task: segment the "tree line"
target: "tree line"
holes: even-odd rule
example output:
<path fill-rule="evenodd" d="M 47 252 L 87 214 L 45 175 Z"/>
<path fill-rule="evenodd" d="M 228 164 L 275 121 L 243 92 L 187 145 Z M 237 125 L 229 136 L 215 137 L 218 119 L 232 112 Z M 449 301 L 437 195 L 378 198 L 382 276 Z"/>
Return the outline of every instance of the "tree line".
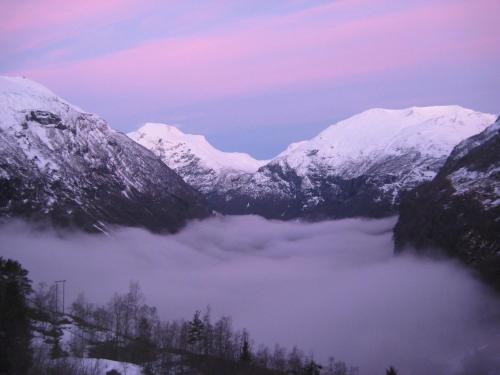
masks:
<path fill-rule="evenodd" d="M 106 304 L 100 305 L 89 302 L 81 293 L 71 305 L 69 313 L 63 314 L 58 308 L 55 287 L 42 284 L 33 290 L 27 272 L 18 262 L 0 258 L 0 374 L 87 374 L 82 370 L 78 371 L 63 366 L 65 358 L 102 358 L 142 365 L 144 374 L 262 374 L 277 375 L 281 374 L 300 375 L 358 375 L 359 369 L 333 358 L 323 365 L 297 347 L 289 350 L 278 344 L 271 348 L 262 344 L 256 345 L 247 329 L 234 329 L 231 317 L 225 316 L 213 320 L 210 308 L 196 311 L 190 319 L 166 321 L 160 319 L 155 307 L 148 305 L 138 283 L 131 281 L 128 291 L 122 294 L 116 293 Z M 392 367 L 386 371 L 390 375 L 398 374 Z"/>

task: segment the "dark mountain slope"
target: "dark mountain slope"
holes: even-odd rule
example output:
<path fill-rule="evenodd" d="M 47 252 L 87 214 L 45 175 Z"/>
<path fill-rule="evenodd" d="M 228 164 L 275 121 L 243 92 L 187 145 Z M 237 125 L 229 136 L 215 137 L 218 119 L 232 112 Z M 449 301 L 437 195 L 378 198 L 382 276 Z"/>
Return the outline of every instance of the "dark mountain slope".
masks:
<path fill-rule="evenodd" d="M 420 252 L 427 251 L 437 251 L 431 249 L 442 249 L 448 254 L 477 269 L 482 277 L 500 291 L 500 117 L 496 122 L 481 133 L 468 139 L 457 145 L 441 170 L 433 181 L 424 184 L 411 191 L 404 194 L 401 203 L 399 220 L 394 230 L 395 248 L 398 253 L 413 248 Z"/>
<path fill-rule="evenodd" d="M 123 135 L 109 128 L 105 121 L 93 114 L 87 113 L 64 101 L 42 86 L 23 78 L 0 77 L 0 217 L 18 217 L 35 221 L 51 222 L 59 226 L 74 226 L 90 231 L 100 231 L 108 224 L 140 226 L 156 231 L 175 231 L 191 218 L 200 218 L 209 215 L 202 197 L 152 153 Z"/>

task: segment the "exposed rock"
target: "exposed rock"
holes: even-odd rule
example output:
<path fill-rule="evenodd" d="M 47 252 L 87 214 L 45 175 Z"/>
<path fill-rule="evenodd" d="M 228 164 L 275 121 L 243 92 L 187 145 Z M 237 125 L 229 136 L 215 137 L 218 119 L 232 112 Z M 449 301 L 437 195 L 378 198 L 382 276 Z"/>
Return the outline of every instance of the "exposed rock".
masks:
<path fill-rule="evenodd" d="M 0 172 L 0 217 L 18 217 L 39 222 L 50 222 L 60 226 L 78 227 L 90 231 L 100 231 L 110 224 L 145 227 L 155 231 L 174 231 L 180 228 L 188 219 L 206 217 L 209 213 L 202 196 L 189 186 L 156 156 L 124 135 L 109 128 L 105 121 L 93 114 L 86 113 L 61 99 L 45 88 L 27 79 L 0 77 Z"/>
<path fill-rule="evenodd" d="M 29 112 L 26 116 L 26 121 L 33 121 L 38 123 L 42 125 L 54 125 L 54 127 L 59 127 L 65 129 L 65 128 L 60 117 L 50 112 L 38 110 L 34 110 Z"/>
<path fill-rule="evenodd" d="M 400 216 L 394 231 L 396 253 L 411 249 L 434 254 L 443 250 L 447 255 L 457 258 L 476 269 L 485 280 L 500 290 L 500 117 L 496 122 L 481 133 L 466 140 L 456 146 L 435 179 L 404 194 L 400 208 Z"/>

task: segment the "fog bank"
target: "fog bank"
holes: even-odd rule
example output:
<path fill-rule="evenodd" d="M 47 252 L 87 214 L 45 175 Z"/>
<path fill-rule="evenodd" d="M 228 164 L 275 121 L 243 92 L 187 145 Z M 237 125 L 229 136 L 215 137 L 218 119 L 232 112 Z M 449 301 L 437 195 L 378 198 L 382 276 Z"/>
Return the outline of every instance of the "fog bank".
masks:
<path fill-rule="evenodd" d="M 0 227 L 0 256 L 19 259 L 35 282 L 66 279 L 68 301 L 83 291 L 91 302 L 104 303 L 116 292 L 125 292 L 131 279 L 139 281 L 149 304 L 157 306 L 164 319 L 190 318 L 195 310 L 210 305 L 215 316 L 231 315 L 237 328 L 247 327 L 255 341 L 273 345 L 277 342 L 290 348 L 295 344 L 323 361 L 331 355 L 360 367 L 362 374 L 382 374 L 388 365 L 394 365 L 403 374 L 460 373 L 465 357 L 484 357 L 483 363 L 491 362 L 500 348 L 499 301 L 463 268 L 449 261 L 435 261 L 405 256 L 394 257 L 392 253 L 392 228 L 396 219 L 370 220 L 350 219 L 309 224 L 271 221 L 255 216 L 215 218 L 191 224 L 179 234 L 168 236 L 155 235 L 140 229 L 121 228 L 107 237 L 75 233 L 62 236 L 50 231 L 38 232 L 21 223 Z"/>

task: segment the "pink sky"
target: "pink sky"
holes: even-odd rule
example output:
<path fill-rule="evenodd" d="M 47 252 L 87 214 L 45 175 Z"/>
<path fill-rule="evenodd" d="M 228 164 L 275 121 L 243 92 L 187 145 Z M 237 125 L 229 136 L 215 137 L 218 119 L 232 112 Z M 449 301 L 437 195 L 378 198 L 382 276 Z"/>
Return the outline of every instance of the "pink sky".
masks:
<path fill-rule="evenodd" d="M 0 47 L 5 47 L 5 61 L 0 60 L 2 74 L 21 74 L 42 82 L 59 93 L 82 101 L 90 109 L 101 109 L 96 104 L 108 101 L 111 105 L 117 101 L 136 104 L 132 115 L 145 121 L 154 115 L 156 120 L 170 120 L 169 109 L 188 108 L 187 118 L 202 102 L 205 109 L 209 102 L 220 106 L 237 97 L 263 97 L 280 93 L 303 95 L 349 87 L 349 82 L 372 81 L 386 77 L 410 76 L 427 69 L 437 72 L 451 66 L 465 68 L 468 75 L 473 68 L 484 69 L 484 65 L 499 63 L 500 41 L 497 25 L 500 2 L 495 0 L 411 1 L 406 2 L 358 0 L 308 2 L 283 2 L 266 12 L 262 6 L 249 7 L 242 2 L 217 1 L 208 3 L 171 1 L 165 2 L 127 0 L 67 2 L 59 0 L 12 3 L 0 0 L 0 10 L 9 17 L 0 26 Z M 260 109 L 242 107 L 242 116 Z M 138 124 L 111 124 L 125 129 Z M 323 116 L 335 117 L 336 107 Z M 207 119 L 204 127 L 209 128 L 214 119 Z M 389 100 L 386 106 L 393 106 L 398 100 Z M 157 119 L 158 113 L 164 113 L 165 119 Z M 224 130 L 224 120 L 217 125 Z"/>

